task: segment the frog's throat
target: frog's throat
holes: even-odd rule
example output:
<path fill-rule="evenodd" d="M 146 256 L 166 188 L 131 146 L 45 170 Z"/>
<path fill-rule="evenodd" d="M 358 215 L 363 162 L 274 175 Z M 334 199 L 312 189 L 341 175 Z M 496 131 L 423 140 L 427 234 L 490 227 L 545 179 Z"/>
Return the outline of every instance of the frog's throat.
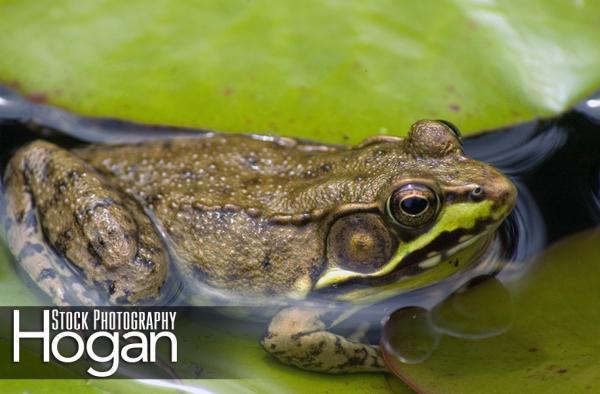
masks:
<path fill-rule="evenodd" d="M 509 209 L 494 209 L 492 201 L 485 200 L 477 203 L 470 202 L 453 204 L 444 208 L 436 225 L 425 233 L 407 243 L 400 244 L 395 254 L 389 262 L 377 271 L 370 273 L 361 273 L 347 270 L 337 267 L 332 267 L 325 271 L 315 285 L 315 289 L 322 289 L 334 284 L 339 284 L 354 279 L 380 278 L 390 274 L 402 265 L 410 255 L 421 250 L 427 250 L 428 246 L 434 245 L 436 240 L 441 240 L 443 236 L 461 230 L 463 233 L 456 244 L 448 250 L 430 252 L 425 255 L 426 259 L 418 263 L 420 269 L 425 270 L 433 268 L 450 256 L 455 254 L 468 247 L 493 231 L 507 214 Z"/>

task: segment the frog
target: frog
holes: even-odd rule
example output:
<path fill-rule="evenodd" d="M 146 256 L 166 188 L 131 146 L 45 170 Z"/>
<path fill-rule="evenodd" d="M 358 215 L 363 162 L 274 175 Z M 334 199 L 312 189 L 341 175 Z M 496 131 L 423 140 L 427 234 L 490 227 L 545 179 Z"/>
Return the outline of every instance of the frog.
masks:
<path fill-rule="evenodd" d="M 412 124 L 406 136 L 376 135 L 356 145 L 332 145 L 286 137 L 212 132 L 128 143 L 93 143 L 68 149 L 40 138 L 15 151 L 3 174 L 6 238 L 21 271 L 56 305 L 161 305 L 183 297 L 193 305 L 265 304 L 276 306 L 259 344 L 280 362 L 306 370 L 329 373 L 384 372 L 388 370 L 378 346 L 355 336 L 336 333 L 333 328 L 347 315 L 413 289 L 423 288 L 463 270 L 486 251 L 498 228 L 515 206 L 517 191 L 512 182 L 495 167 L 465 156 L 459 131 L 448 122 L 423 119 Z"/>

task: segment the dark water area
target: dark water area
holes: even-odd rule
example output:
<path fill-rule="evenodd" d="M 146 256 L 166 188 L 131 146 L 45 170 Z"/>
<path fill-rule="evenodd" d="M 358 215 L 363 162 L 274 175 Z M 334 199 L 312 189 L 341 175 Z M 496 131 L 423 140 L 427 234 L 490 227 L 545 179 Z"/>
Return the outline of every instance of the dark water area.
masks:
<path fill-rule="evenodd" d="M 532 122 L 467 139 L 465 143 L 465 150 L 472 157 L 491 163 L 508 175 L 517 185 L 521 194 L 516 214 L 527 216 L 536 214 L 533 210 L 537 208 L 543 221 L 533 228 L 526 227 L 527 232 L 545 232 L 545 240 L 543 246 L 576 232 L 593 227 L 599 223 L 600 219 L 598 199 L 600 159 L 600 107 L 587 106 L 588 102 L 595 103 L 595 99 L 589 99 L 573 110 L 557 118 Z M 535 206 L 525 204 L 524 199 L 531 199 Z"/>

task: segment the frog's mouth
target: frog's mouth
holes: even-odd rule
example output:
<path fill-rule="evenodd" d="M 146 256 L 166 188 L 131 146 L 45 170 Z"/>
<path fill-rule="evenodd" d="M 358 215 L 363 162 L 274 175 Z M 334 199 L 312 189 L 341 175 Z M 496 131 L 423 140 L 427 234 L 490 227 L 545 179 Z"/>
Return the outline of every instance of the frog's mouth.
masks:
<path fill-rule="evenodd" d="M 459 204 L 448 211 L 436 226 L 426 233 L 400 246 L 391 260 L 377 271 L 369 273 L 360 273 L 337 267 L 330 267 L 316 283 L 315 288 L 318 292 L 328 293 L 335 287 L 335 298 L 342 300 L 349 300 L 362 302 L 361 298 L 377 294 L 377 298 L 386 298 L 380 295 L 392 289 L 396 294 L 419 287 L 427 286 L 453 274 L 477 260 L 486 249 L 507 212 L 492 212 L 491 202 L 485 201 L 477 204 L 464 205 Z M 468 209 L 470 215 L 466 215 L 464 209 Z"/>
<path fill-rule="evenodd" d="M 496 226 L 493 225 L 477 233 L 467 234 L 458 231 L 442 235 L 439 242 L 436 242 L 435 247 L 454 239 L 461 239 L 459 243 L 452 243 L 450 248 L 441 249 L 430 247 L 420 249 L 409 254 L 403 260 L 393 271 L 386 275 L 382 276 L 363 275 L 350 278 L 343 282 L 320 288 L 319 293 L 333 295 L 336 299 L 361 304 L 377 302 L 414 289 L 428 286 L 450 276 L 479 261 L 494 238 Z"/>

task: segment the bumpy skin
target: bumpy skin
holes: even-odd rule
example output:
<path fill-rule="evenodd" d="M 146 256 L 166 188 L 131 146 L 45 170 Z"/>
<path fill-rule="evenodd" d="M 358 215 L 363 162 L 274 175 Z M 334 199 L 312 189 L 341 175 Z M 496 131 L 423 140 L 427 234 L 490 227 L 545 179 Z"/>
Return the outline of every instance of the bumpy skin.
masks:
<path fill-rule="evenodd" d="M 408 179 L 422 179 L 436 183 L 444 205 L 468 202 L 475 186 L 485 189 L 485 197 L 504 217 L 514 203 L 514 187 L 492 167 L 464 157 L 457 137 L 441 122 L 423 121 L 415 124 L 408 138 L 374 137 L 355 147 L 320 145 L 282 138 L 216 134 L 124 145 L 92 145 L 72 152 L 39 140 L 20 149 L 10 162 L 5 175 L 9 243 L 18 260 L 37 285 L 59 304 L 108 302 L 137 303 L 158 297 L 170 274 L 166 266 L 171 255 L 188 294 L 216 298 L 243 297 L 303 299 L 311 292 L 322 274 L 334 263 L 327 258 L 327 236 L 332 223 L 339 217 L 368 212 L 380 217 L 400 244 L 409 242 L 385 215 L 385 201 L 394 187 Z M 264 348 L 283 361 L 307 369 L 334 372 L 383 370 L 383 363 L 375 347 L 347 340 L 329 333 L 319 308 L 286 310 L 273 320 L 263 341 Z M 60 261 L 63 256 L 82 271 L 72 271 Z"/>

